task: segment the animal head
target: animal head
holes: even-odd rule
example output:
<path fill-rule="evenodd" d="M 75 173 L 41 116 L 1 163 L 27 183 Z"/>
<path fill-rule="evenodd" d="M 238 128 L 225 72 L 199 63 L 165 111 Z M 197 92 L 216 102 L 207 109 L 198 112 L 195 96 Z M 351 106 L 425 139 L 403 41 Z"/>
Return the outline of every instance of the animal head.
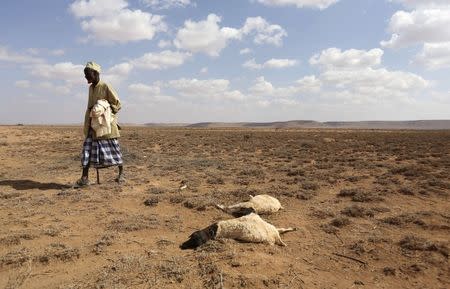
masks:
<path fill-rule="evenodd" d="M 204 229 L 195 232 L 191 234 L 188 240 L 183 243 L 180 247 L 182 250 L 189 249 L 194 249 L 202 245 L 208 241 L 215 238 L 217 231 L 218 227 L 217 223 L 215 223 Z"/>
<path fill-rule="evenodd" d="M 245 208 L 241 207 L 242 208 L 237 208 L 230 213 L 235 217 L 239 217 L 251 214 L 252 213 L 256 213 L 256 210 L 254 208 L 250 207 Z"/>

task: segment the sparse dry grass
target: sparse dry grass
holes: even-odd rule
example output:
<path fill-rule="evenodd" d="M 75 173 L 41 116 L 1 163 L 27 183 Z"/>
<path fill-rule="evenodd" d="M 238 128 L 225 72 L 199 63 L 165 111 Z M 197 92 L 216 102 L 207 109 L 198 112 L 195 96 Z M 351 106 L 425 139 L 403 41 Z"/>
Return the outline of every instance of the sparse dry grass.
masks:
<path fill-rule="evenodd" d="M 117 171 L 113 169 L 101 170 L 102 183 L 78 191 L 67 187 L 80 175 L 79 156 L 82 140 L 79 128 L 39 127 L 0 127 L 0 133 L 8 133 L 7 141 L 0 140 L 0 158 L 3 162 L 0 172 L 0 288 L 271 288 L 347 288 L 363 286 L 367 288 L 447 288 L 450 280 L 448 265 L 450 221 L 450 176 L 450 132 L 335 130 L 255 129 L 198 129 L 125 127 L 121 141 L 125 160 L 127 183 L 120 186 L 112 182 Z M 192 232 L 219 220 L 232 217 L 215 208 L 215 203 L 230 204 L 248 200 L 249 195 L 267 194 L 277 197 L 286 209 L 263 218 L 280 227 L 299 227 L 298 231 L 282 236 L 288 247 L 276 247 L 225 240 L 213 240 L 193 251 L 181 251 L 178 247 Z M 368 264 L 364 267 L 356 259 Z"/>

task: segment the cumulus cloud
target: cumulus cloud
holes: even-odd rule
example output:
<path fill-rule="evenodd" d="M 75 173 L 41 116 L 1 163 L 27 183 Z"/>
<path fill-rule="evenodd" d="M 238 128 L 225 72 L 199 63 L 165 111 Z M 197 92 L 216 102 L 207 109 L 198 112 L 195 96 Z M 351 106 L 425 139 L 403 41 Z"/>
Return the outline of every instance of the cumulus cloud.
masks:
<path fill-rule="evenodd" d="M 248 54 L 252 52 L 253 51 L 249 48 L 243 48 L 245 49 L 241 49 L 239 53 L 242 55 Z"/>
<path fill-rule="evenodd" d="M 121 0 L 77 0 L 71 4 L 69 8 L 72 13 L 78 18 L 91 17 L 109 15 L 113 15 L 119 11 L 126 8 L 128 5 L 127 1 Z"/>
<path fill-rule="evenodd" d="M 384 103 L 397 105 L 413 103 L 425 90 L 431 86 L 430 82 L 417 74 L 401 71 L 392 71 L 385 68 L 380 68 L 382 52 L 380 49 L 373 49 L 368 51 L 352 49 L 342 51 L 337 48 L 330 48 L 314 55 L 310 60 L 311 64 L 319 66 L 321 70 L 319 74 L 306 76 L 286 86 L 276 86 L 262 77 L 258 77 L 248 91 L 251 96 L 260 98 L 273 104 L 276 99 L 279 104 L 292 102 L 299 103 L 320 101 L 326 103 L 366 105 L 371 105 Z"/>
<path fill-rule="evenodd" d="M 221 18 L 214 14 L 209 14 L 206 20 L 195 22 L 191 20 L 187 20 L 184 24 L 184 27 L 178 30 L 176 38 L 174 41 L 175 47 L 195 52 L 202 52 L 212 56 L 218 56 L 221 50 L 226 47 L 226 46 L 231 39 L 236 39 L 240 37 L 239 30 L 233 28 L 225 27 L 220 28 L 218 24 L 221 20 Z"/>
<path fill-rule="evenodd" d="M 328 95 L 328 98 L 333 98 L 333 92 L 336 92 L 335 96 L 341 99 L 357 103 L 362 103 L 375 102 L 380 100 L 387 101 L 409 100 L 428 87 L 430 83 L 418 75 L 412 73 L 400 71 L 390 71 L 384 68 L 377 68 L 381 63 L 381 58 L 384 52 L 380 49 L 373 49 L 368 51 L 362 50 L 351 49 L 343 51 L 337 48 L 329 48 L 311 57 L 310 64 L 319 66 L 322 70 L 319 78 L 325 89 L 326 87 L 329 93 L 323 92 L 322 95 Z"/>
<path fill-rule="evenodd" d="M 191 54 L 189 53 L 165 50 L 158 53 L 147 53 L 142 56 L 138 58 L 133 60 L 132 62 L 136 67 L 145 69 L 156 70 L 161 70 L 179 66 L 183 64 L 185 61 L 191 57 Z"/>
<path fill-rule="evenodd" d="M 176 99 L 169 95 L 161 94 L 161 90 L 160 83 L 155 83 L 152 85 L 148 85 L 140 83 L 135 83 L 128 86 L 128 89 L 130 97 L 129 97 L 131 104 L 141 105 L 142 104 L 150 104 L 162 102 L 168 102 L 173 101 Z"/>
<path fill-rule="evenodd" d="M 327 69 L 353 69 L 358 68 L 373 67 L 378 66 L 381 62 L 381 58 L 383 54 L 383 50 L 377 48 L 367 51 L 363 50 L 351 49 L 343 51 L 337 48 L 330 48 L 323 50 L 320 54 L 316 54 L 310 58 L 309 63 L 312 65 Z"/>
<path fill-rule="evenodd" d="M 393 2 L 402 4 L 406 7 L 411 8 L 422 8 L 427 7 L 425 8 L 444 7 L 450 7 L 450 4 L 448 0 L 390 0 L 390 2 Z"/>
<path fill-rule="evenodd" d="M 425 43 L 422 50 L 416 57 L 415 62 L 423 65 L 428 69 L 433 70 L 445 68 L 450 68 L 450 42 L 443 42 L 441 43 Z"/>
<path fill-rule="evenodd" d="M 270 44 L 278 46 L 282 46 L 282 39 L 287 36 L 287 32 L 279 25 L 275 24 L 271 24 L 261 17 L 248 17 L 244 25 L 239 31 L 244 35 L 250 34 L 254 34 L 254 42 L 257 44 Z"/>
<path fill-rule="evenodd" d="M 167 9 L 175 7 L 185 7 L 194 4 L 189 0 L 141 0 L 141 2 L 145 5 L 154 9 Z"/>
<path fill-rule="evenodd" d="M 84 66 L 82 65 L 73 64 L 72 62 L 62 62 L 51 65 L 49 64 L 40 64 L 34 65 L 31 69 L 31 74 L 38 77 L 49 79 L 53 79 L 62 80 L 68 82 L 78 83 L 83 80 L 83 74 Z"/>
<path fill-rule="evenodd" d="M 25 55 L 27 54 L 22 54 L 12 51 L 5 46 L 0 46 L 0 61 L 8 62 L 25 64 L 34 63 L 39 63 L 43 62 L 43 60 L 39 58 L 33 56 Z"/>
<path fill-rule="evenodd" d="M 229 88 L 230 82 L 226 79 L 210 79 L 204 80 L 181 78 L 181 79 L 169 81 L 169 87 L 175 89 L 179 94 L 181 96 L 197 100 L 228 100 L 239 101 L 244 99 L 245 97 L 240 91 L 236 90 L 232 90 Z"/>
<path fill-rule="evenodd" d="M 30 81 L 26 80 L 19 80 L 15 82 L 15 86 L 19 88 L 29 88 L 30 86 Z"/>
<path fill-rule="evenodd" d="M 278 69 L 290 67 L 294 66 L 298 64 L 298 60 L 286 59 L 277 59 L 271 58 L 273 59 L 268 60 L 262 64 L 260 64 L 256 63 L 255 59 L 248 60 L 248 61 L 243 64 L 243 68 L 244 67 L 251 69 L 275 68 Z"/>
<path fill-rule="evenodd" d="M 125 62 L 113 66 L 106 71 L 105 72 L 102 77 L 104 80 L 116 86 L 120 85 L 122 82 L 128 78 L 129 74 L 132 70 L 134 68 L 133 64 L 126 62 Z"/>
<path fill-rule="evenodd" d="M 249 89 L 250 94 L 254 96 L 265 97 L 269 97 L 269 100 L 273 98 L 282 99 L 287 100 L 291 98 L 298 98 L 304 96 L 308 96 L 312 94 L 317 94 L 321 89 L 322 84 L 321 80 L 316 78 L 317 77 L 313 75 L 309 75 L 297 80 L 291 85 L 284 87 L 276 87 L 271 83 L 266 80 L 263 76 L 258 77 L 253 84 Z"/>
<path fill-rule="evenodd" d="M 325 9 L 334 4 L 340 1 L 338 0 L 258 0 L 256 1 L 264 5 L 271 6 L 295 6 L 298 8 L 316 8 L 321 10 Z"/>
<path fill-rule="evenodd" d="M 381 45 L 384 47 L 393 48 L 399 48 L 422 43 L 435 43 L 439 42 L 450 41 L 450 9 L 420 9 L 409 12 L 403 11 L 398 11 L 391 17 L 388 29 L 392 34 L 391 38 L 386 41 L 381 41 Z"/>
<path fill-rule="evenodd" d="M 218 56 L 222 50 L 226 47 L 231 40 L 241 39 L 245 36 L 253 36 L 256 44 L 270 44 L 280 46 L 282 43 L 282 38 L 288 35 L 280 25 L 271 24 L 261 17 L 251 17 L 247 18 L 245 24 L 240 28 L 220 27 L 221 18 L 215 14 L 208 14 L 207 19 L 197 22 L 188 19 L 184 24 L 184 27 L 180 28 L 174 41 L 175 46 L 180 49 L 184 49 L 193 52 L 200 52 L 205 53 L 211 56 Z"/>
<path fill-rule="evenodd" d="M 165 40 L 160 40 L 158 43 L 158 47 L 164 49 L 162 48 L 167 48 L 171 46 L 172 45 L 171 41 Z"/>
<path fill-rule="evenodd" d="M 81 28 L 88 33 L 88 39 L 96 40 L 99 42 L 115 42 L 124 43 L 132 41 L 147 40 L 151 40 L 155 34 L 162 31 L 166 31 L 167 27 L 161 15 L 155 15 L 139 10 L 132 10 L 128 9 L 128 2 L 121 0 L 78 0 L 70 5 L 70 10 L 75 17 L 82 19 L 81 24 Z"/>

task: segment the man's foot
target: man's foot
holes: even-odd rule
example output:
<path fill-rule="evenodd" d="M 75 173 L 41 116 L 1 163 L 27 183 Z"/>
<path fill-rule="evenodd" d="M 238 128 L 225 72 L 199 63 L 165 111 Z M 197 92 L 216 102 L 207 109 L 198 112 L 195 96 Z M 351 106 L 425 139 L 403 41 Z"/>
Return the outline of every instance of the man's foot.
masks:
<path fill-rule="evenodd" d="M 85 187 L 90 185 L 90 183 L 88 179 L 86 178 L 81 178 L 77 180 L 73 186 L 73 188 L 80 188 Z"/>
<path fill-rule="evenodd" d="M 116 182 L 120 184 L 121 183 L 125 183 L 126 181 L 126 180 L 123 174 L 119 174 L 115 179 Z"/>

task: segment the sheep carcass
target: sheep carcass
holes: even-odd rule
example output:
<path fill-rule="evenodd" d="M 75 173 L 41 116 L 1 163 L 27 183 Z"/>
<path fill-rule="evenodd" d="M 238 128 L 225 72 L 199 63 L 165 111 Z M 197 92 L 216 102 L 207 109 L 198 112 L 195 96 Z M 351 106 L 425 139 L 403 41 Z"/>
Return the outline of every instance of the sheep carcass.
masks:
<path fill-rule="evenodd" d="M 251 196 L 250 194 L 250 201 L 238 203 L 230 206 L 215 205 L 220 209 L 236 217 L 245 215 L 253 212 L 259 214 L 269 214 L 274 213 L 283 208 L 277 198 L 267 195 L 261 195 Z"/>
<path fill-rule="evenodd" d="M 238 218 L 228 220 L 220 221 L 211 225 L 204 229 L 197 231 L 190 235 L 189 239 L 180 246 L 181 249 L 194 249 L 212 239 L 223 238 L 229 238 L 245 242 L 262 243 L 266 243 L 271 245 L 278 244 L 276 245 L 287 246 L 281 239 L 280 234 L 296 230 L 296 228 L 277 228 L 263 220 L 260 216 L 254 213 L 252 213 Z"/>

